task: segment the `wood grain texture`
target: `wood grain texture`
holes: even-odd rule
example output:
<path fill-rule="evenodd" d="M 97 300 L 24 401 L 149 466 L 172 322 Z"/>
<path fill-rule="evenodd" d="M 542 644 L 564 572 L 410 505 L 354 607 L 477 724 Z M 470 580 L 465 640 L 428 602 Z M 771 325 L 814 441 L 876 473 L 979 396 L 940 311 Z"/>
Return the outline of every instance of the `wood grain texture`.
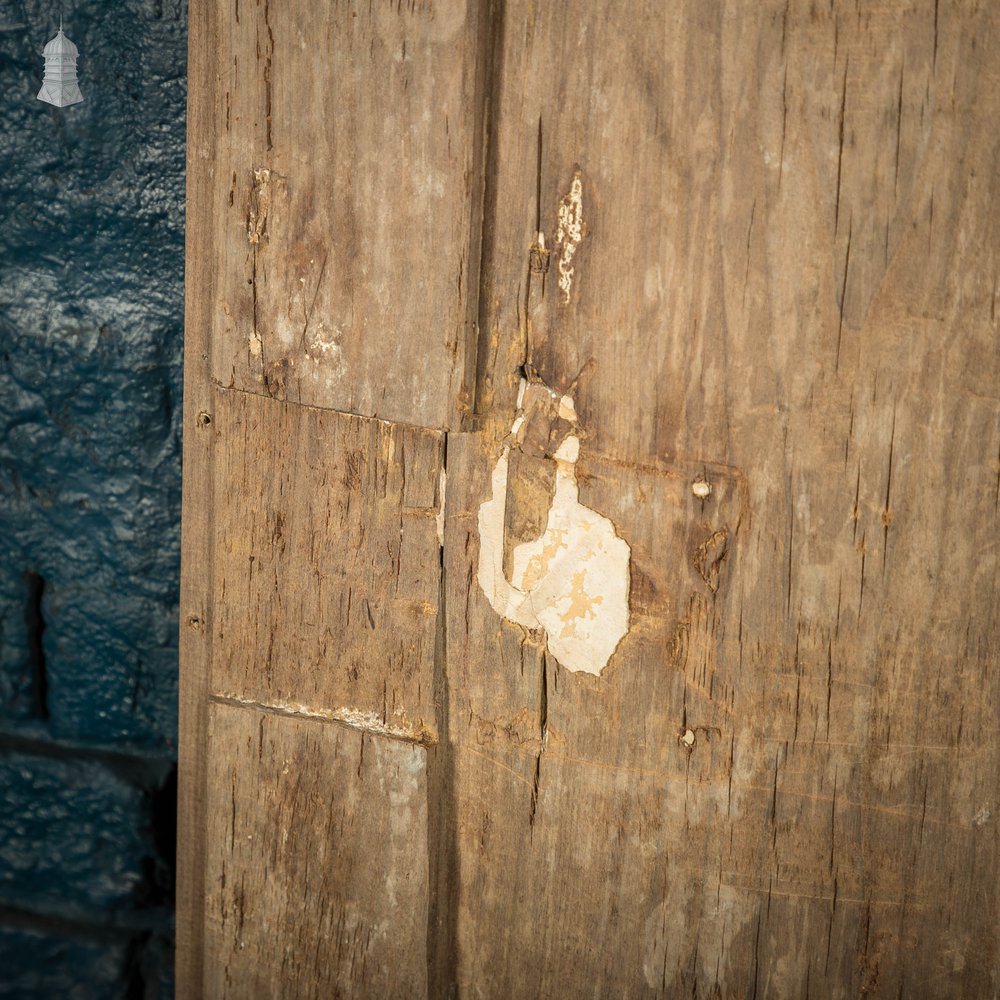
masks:
<path fill-rule="evenodd" d="M 459 988 L 475 993 L 490 969 L 497 995 L 991 996 L 997 985 L 997 608 L 998 358 L 996 350 L 997 201 L 996 68 L 982 53 L 997 37 L 997 12 L 983 5 L 890 4 L 868 10 L 845 6 L 632 3 L 628 5 L 513 2 L 505 5 L 488 186 L 477 409 L 482 435 L 449 439 L 447 549 L 448 663 L 460 867 Z M 599 680 L 559 668 L 538 634 L 501 622 L 475 583 L 478 511 L 511 419 L 523 360 L 553 389 L 573 392 L 582 432 L 581 500 L 612 519 L 632 550 L 632 627 Z M 717 593 L 693 587 L 699 531 L 732 522 L 718 494 L 686 509 L 672 502 L 664 472 L 702 463 L 745 480 L 749 507 L 720 567 Z M 568 259 L 556 233 L 579 178 L 583 234 Z M 537 507 L 538 472 L 513 501 Z M 559 283 L 560 262 L 573 270 L 568 298 Z"/>
<path fill-rule="evenodd" d="M 240 392 L 217 390 L 215 410 L 215 588 L 220 598 L 214 619 L 213 693 L 261 704 L 294 707 L 383 727 L 419 740 L 434 740 L 433 676 L 440 566 L 437 520 L 443 443 L 440 433 L 290 404 Z"/>
<path fill-rule="evenodd" d="M 212 704 L 209 736 L 216 750 L 209 764 L 208 893 L 205 902 L 208 955 L 205 995 L 253 1000 L 272 997 L 327 998 L 358 996 L 413 998 L 426 996 L 425 941 L 427 900 L 425 749 L 416 745 L 365 733 L 334 723 L 300 719 L 223 704 Z"/>
<path fill-rule="evenodd" d="M 204 961 L 203 904 L 205 889 L 205 768 L 208 757 L 207 720 L 211 656 L 210 610 L 212 601 L 212 465 L 210 341 L 208 333 L 215 290 L 214 270 L 193 264 L 212 258 L 213 227 L 208 209 L 215 183 L 216 133 L 210 125 L 214 98 L 214 68 L 212 64 L 217 26 L 214 6 L 196 2 L 190 5 L 187 129 L 184 376 L 182 542 L 179 645 L 178 822 L 177 837 L 175 989 L 178 997 L 200 996 Z"/>
<path fill-rule="evenodd" d="M 478 559 L 477 513 L 495 456 L 485 455 L 478 435 L 450 436 L 445 575 L 448 616 L 448 675 L 459 858 L 458 983 L 462 996 L 489 980 L 486 996 L 612 996 L 627 982 L 630 996 L 647 991 L 647 939 L 669 865 L 678 866 L 678 912 L 696 905 L 682 861 L 723 854 L 729 831 L 724 821 L 734 797 L 738 816 L 748 791 L 737 777 L 734 790 L 727 779 L 734 754 L 732 704 L 736 692 L 720 683 L 717 643 L 721 608 L 715 592 L 727 593 L 742 561 L 743 485 L 731 469 L 709 468 L 714 500 L 705 504 L 691 493 L 691 484 L 705 472 L 705 464 L 636 468 L 582 454 L 579 472 L 581 502 L 608 515 L 631 547 L 631 612 L 628 632 L 600 677 L 568 672 L 546 647 L 545 636 L 501 621 L 475 582 Z M 720 566 L 706 565 L 697 553 L 721 531 L 726 543 Z M 769 787 L 749 796 L 763 823 Z M 680 738 L 692 726 L 696 745 L 689 751 Z M 511 495 L 524 487 L 510 479 Z"/>
<path fill-rule="evenodd" d="M 219 175 L 232 181 L 214 188 L 213 212 L 222 267 L 213 313 L 213 373 L 221 384 L 304 403 L 433 427 L 452 425 L 469 405 L 466 370 L 475 363 L 469 291 L 477 282 L 481 170 L 477 170 L 477 51 L 480 30 L 476 5 L 459 0 L 397 4 L 357 2 L 277 7 L 265 1 L 227 14 L 217 57 L 223 75 L 213 126 L 221 134 Z"/>
<path fill-rule="evenodd" d="M 1000 989 L 997 517 L 1000 510 L 1000 356 L 995 348 L 1000 252 L 998 10 L 987 4 L 630 1 L 303 5 L 285 14 L 263 1 L 197 15 L 220 26 L 191 52 L 206 99 L 196 106 L 189 258 L 199 255 L 188 320 L 189 399 L 212 409 L 210 433 L 187 443 L 185 607 L 194 620 L 185 648 L 186 836 L 204 830 L 203 766 L 210 768 L 209 829 L 187 852 L 178 921 L 193 919 L 179 968 L 208 995 L 567 997 L 981 997 Z M 628 630 L 599 676 L 569 670 L 541 631 L 504 621 L 479 586 L 480 515 L 498 459 L 508 451 L 501 562 L 510 577 L 517 547 L 547 526 L 560 444 L 577 436 L 579 502 L 606 518 L 630 548 Z M 572 398 L 575 413 L 510 434 L 523 377 Z M 387 906 L 385 877 L 412 871 L 406 905 Z M 210 875 L 204 910 L 195 896 L 206 856 Z M 443 568 L 435 515 L 444 501 Z"/>

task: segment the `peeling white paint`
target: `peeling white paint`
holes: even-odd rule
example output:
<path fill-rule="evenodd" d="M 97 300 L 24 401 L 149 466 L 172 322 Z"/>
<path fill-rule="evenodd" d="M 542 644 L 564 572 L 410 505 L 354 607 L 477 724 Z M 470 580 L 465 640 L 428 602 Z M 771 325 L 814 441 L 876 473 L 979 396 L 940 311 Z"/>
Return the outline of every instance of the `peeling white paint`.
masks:
<path fill-rule="evenodd" d="M 435 518 L 439 545 L 443 547 L 444 543 L 445 511 L 445 505 L 447 478 L 445 468 L 439 470 L 438 499 L 438 510 Z"/>
<path fill-rule="evenodd" d="M 608 518 L 580 503 L 576 471 L 580 442 L 576 434 L 567 435 L 553 457 L 556 467 L 555 488 L 548 512 L 545 530 L 537 539 L 518 545 L 513 552 L 512 578 L 508 580 L 503 569 L 505 515 L 510 450 L 524 424 L 524 414 L 519 412 L 491 476 L 492 497 L 480 506 L 478 516 L 480 540 L 478 583 L 495 611 L 504 618 L 523 627 L 545 630 L 550 651 L 566 669 L 600 675 L 628 628 L 628 610 L 630 549 Z M 575 424 L 577 418 L 571 398 L 562 396 L 558 414 Z M 523 407 L 526 386 L 523 381 L 518 399 Z"/>
<path fill-rule="evenodd" d="M 419 735 L 407 728 L 384 723 L 379 714 L 346 707 L 331 710 L 327 717 L 331 719 L 368 733 L 372 733 L 408 739 L 419 739 Z M 311 712 L 317 715 L 326 713 Z"/>
<path fill-rule="evenodd" d="M 572 263 L 577 247 L 583 238 L 584 230 L 582 207 L 582 181 L 579 170 L 574 176 L 569 193 L 562 198 L 558 211 L 558 226 L 556 242 L 561 248 L 558 263 L 558 283 L 563 295 L 564 303 L 569 304 L 575 270 Z"/>

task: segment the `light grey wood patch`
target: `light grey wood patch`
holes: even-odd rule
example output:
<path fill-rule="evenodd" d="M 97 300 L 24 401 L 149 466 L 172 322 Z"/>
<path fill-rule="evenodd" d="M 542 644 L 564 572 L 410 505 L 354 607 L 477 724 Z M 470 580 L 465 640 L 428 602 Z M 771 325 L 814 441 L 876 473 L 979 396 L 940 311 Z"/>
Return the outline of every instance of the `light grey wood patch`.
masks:
<path fill-rule="evenodd" d="M 226 705 L 211 705 L 209 739 L 215 750 L 209 763 L 206 922 L 205 995 L 218 998 L 315 998 L 376 996 L 406 998 L 426 996 L 427 832 L 424 748 L 413 744 L 363 733 L 335 723 L 298 719 Z"/>

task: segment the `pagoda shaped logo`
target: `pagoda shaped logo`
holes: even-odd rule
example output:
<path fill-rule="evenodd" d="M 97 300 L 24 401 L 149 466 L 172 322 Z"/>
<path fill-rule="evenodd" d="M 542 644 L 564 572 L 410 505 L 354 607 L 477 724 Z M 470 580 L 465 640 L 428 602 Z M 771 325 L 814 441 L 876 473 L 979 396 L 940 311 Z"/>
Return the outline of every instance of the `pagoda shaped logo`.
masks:
<path fill-rule="evenodd" d="M 78 85 L 76 64 L 78 56 L 77 46 L 64 35 L 61 20 L 60 27 L 57 35 L 44 46 L 45 69 L 43 83 L 37 98 L 58 107 L 63 107 L 82 102 L 84 98 Z"/>

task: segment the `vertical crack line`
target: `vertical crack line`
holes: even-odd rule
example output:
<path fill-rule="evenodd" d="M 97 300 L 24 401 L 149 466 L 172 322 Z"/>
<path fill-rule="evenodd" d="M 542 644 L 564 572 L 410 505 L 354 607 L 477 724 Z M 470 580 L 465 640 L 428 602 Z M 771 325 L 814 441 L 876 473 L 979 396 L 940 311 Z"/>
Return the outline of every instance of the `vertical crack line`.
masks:
<path fill-rule="evenodd" d="M 995 493 L 995 510 L 1000 512 L 1000 446 L 998 446 L 997 463 L 997 469 Z"/>
<path fill-rule="evenodd" d="M 535 765 L 533 775 L 529 817 L 530 838 L 533 839 L 533 831 L 539 791 L 540 777 L 541 750 L 536 756 Z"/>
<path fill-rule="evenodd" d="M 548 666 L 547 651 L 543 649 L 541 660 L 540 685 L 540 707 L 539 711 L 540 721 L 540 737 L 543 750 L 547 737 L 548 713 Z"/>
<path fill-rule="evenodd" d="M 264 22 L 268 38 L 268 47 L 264 64 L 263 75 L 265 92 L 266 149 L 271 152 L 272 146 L 272 63 L 274 48 L 274 38 L 269 19 L 269 0 L 264 0 L 263 8 Z"/>
<path fill-rule="evenodd" d="M 894 444 L 896 417 L 896 409 L 894 405 L 888 457 L 888 462 L 885 499 L 882 517 L 884 535 L 882 569 L 884 574 L 886 566 L 889 528 L 892 521 L 892 513 L 890 505 L 892 477 Z"/>
<path fill-rule="evenodd" d="M 849 55 L 845 61 L 840 110 L 839 131 L 839 142 L 835 214 L 835 235 L 839 230 L 839 223 L 842 177 L 842 170 L 845 130 L 846 102 L 846 94 L 849 65 Z"/>
<path fill-rule="evenodd" d="M 860 579 L 859 586 L 858 609 L 857 616 L 859 621 L 863 607 L 863 599 L 865 579 L 866 549 L 866 531 L 862 536 L 860 563 Z"/>
<path fill-rule="evenodd" d="M 542 186 L 543 152 L 543 131 L 542 116 L 539 115 L 537 130 L 537 145 L 535 205 L 536 209 L 535 228 L 536 234 L 541 231 L 542 210 L 541 206 Z"/>
<path fill-rule="evenodd" d="M 25 622 L 27 634 L 28 661 L 31 677 L 32 703 L 32 714 L 36 719 L 49 720 L 47 675 L 43 639 L 43 634 L 46 628 L 42 610 L 45 582 L 44 578 L 37 572 L 27 571 L 23 575 L 25 591 Z"/>
<path fill-rule="evenodd" d="M 826 709 L 826 739 L 828 743 L 830 739 L 830 728 L 832 704 L 833 667 L 832 646 L 832 640 L 828 642 L 827 668 L 828 667 Z"/>
<path fill-rule="evenodd" d="M 894 198 L 898 193 L 898 184 L 900 153 L 901 135 L 901 126 L 903 107 L 903 91 L 905 68 L 905 56 L 901 61 L 898 93 L 897 110 L 897 130 L 895 156 L 894 183 Z"/>
<path fill-rule="evenodd" d="M 844 315 L 846 307 L 846 297 L 850 262 L 853 227 L 853 214 L 849 219 L 849 225 L 843 277 L 841 290 L 836 354 L 835 363 L 835 373 L 839 373 L 839 368 L 841 353 L 844 322 Z"/>
<path fill-rule="evenodd" d="M 541 759 L 544 752 L 547 735 L 548 697 L 548 665 L 547 650 L 543 649 L 540 658 L 539 687 L 539 723 L 540 743 L 535 762 L 530 803 L 529 822 L 532 837 L 539 795 L 541 775 Z"/>
<path fill-rule="evenodd" d="M 853 507 L 852 510 L 853 532 L 853 544 L 857 544 L 857 533 L 860 516 L 860 459 L 857 466 L 856 481 L 856 487 Z"/>
<path fill-rule="evenodd" d="M 263 370 L 263 352 L 262 343 L 259 332 L 258 303 L 258 291 L 257 287 L 258 271 L 257 253 L 258 251 L 257 245 L 252 246 L 252 279 L 251 283 L 252 291 L 252 322 L 254 343 L 260 345 L 261 363 L 261 367 Z M 252 369 L 252 357 L 251 359 L 251 371 Z"/>
<path fill-rule="evenodd" d="M 455 754 L 450 732 L 450 695 L 447 668 L 447 617 L 445 548 L 442 544 L 434 654 L 433 696 L 438 739 L 436 745 L 426 748 L 428 887 L 426 935 L 427 985 L 429 997 L 451 998 L 457 996 L 457 946 L 458 903 L 460 896 L 457 827 L 457 800 L 455 788 Z M 444 433 L 442 443 L 441 460 L 443 469 L 447 469 L 449 435 Z"/>
<path fill-rule="evenodd" d="M 939 12 L 940 0 L 935 0 L 934 11 L 934 32 L 933 47 L 932 72 L 936 72 L 936 63 L 938 51 L 939 35 Z"/>
<path fill-rule="evenodd" d="M 782 103 L 783 107 L 782 118 L 782 127 L 779 160 L 778 191 L 780 191 L 784 169 L 784 156 L 787 122 L 787 74 L 788 66 L 786 57 L 784 64 L 782 95 Z M 787 18 L 788 8 L 786 3 L 784 22 L 787 22 Z M 783 26 L 782 49 L 784 49 L 784 28 Z"/>
<path fill-rule="evenodd" d="M 541 114 L 539 116 L 537 130 L 537 144 L 535 198 L 535 229 L 532 248 L 528 256 L 523 306 L 524 310 L 523 321 L 524 325 L 523 336 L 522 368 L 526 368 L 533 362 L 532 353 L 530 315 L 532 275 L 537 270 L 541 276 L 543 297 L 545 286 L 545 272 L 547 268 L 547 252 L 544 248 L 544 239 L 542 235 L 542 211 L 543 125 Z"/>
<path fill-rule="evenodd" d="M 786 576 L 786 615 L 790 615 L 792 592 L 793 568 L 793 555 L 795 508 L 793 488 L 794 488 L 793 480 L 794 476 L 793 471 L 789 476 L 788 494 L 789 498 L 789 525 Z"/>
<path fill-rule="evenodd" d="M 491 286 L 496 254 L 495 225 L 498 213 L 498 154 L 496 138 L 501 103 L 506 0 L 480 0 L 477 38 L 473 166 L 472 175 L 476 180 L 471 194 L 473 205 L 470 215 L 469 261 L 477 263 L 478 273 L 470 275 L 466 308 L 466 333 L 468 346 L 465 362 L 465 385 L 470 396 L 463 414 L 463 429 L 469 430 L 489 405 L 490 360 L 494 353 L 490 350 Z"/>

